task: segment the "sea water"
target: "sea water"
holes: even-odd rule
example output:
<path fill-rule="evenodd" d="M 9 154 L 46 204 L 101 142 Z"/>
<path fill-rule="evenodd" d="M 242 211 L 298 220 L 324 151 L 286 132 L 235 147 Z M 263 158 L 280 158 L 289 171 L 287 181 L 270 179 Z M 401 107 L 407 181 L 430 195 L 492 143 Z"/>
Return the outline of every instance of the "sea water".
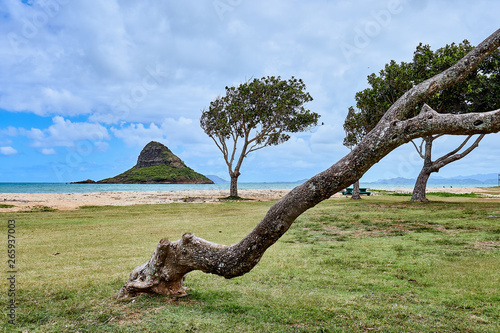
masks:
<path fill-rule="evenodd" d="M 210 184 L 81 184 L 59 183 L 0 183 L 0 193 L 79 193 L 102 192 L 131 191 L 172 191 L 195 190 L 229 190 L 230 183 Z M 293 183 L 283 182 L 281 183 L 238 183 L 238 189 L 290 189 L 295 187 L 301 183 Z"/>
<path fill-rule="evenodd" d="M 210 184 L 81 184 L 59 183 L 0 183 L 0 193 L 79 193 L 102 192 L 131 191 L 171 191 L 194 190 L 225 190 L 229 191 L 230 183 Z M 274 183 L 238 183 L 238 189 L 291 189 L 301 184 L 300 182 L 278 182 Z M 384 183 L 382 184 L 372 183 L 364 185 L 361 182 L 360 187 L 364 188 L 375 189 L 413 188 L 414 184 L 390 184 Z M 496 186 L 498 184 L 458 184 L 454 185 L 449 183 L 444 184 L 428 184 L 428 188 L 474 187 Z"/>

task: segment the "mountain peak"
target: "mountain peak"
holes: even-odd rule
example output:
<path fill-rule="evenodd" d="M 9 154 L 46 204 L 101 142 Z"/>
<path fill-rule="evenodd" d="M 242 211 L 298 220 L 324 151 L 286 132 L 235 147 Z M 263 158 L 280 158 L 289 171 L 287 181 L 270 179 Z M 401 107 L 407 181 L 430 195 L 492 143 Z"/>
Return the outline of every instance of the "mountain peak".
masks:
<path fill-rule="evenodd" d="M 187 167 L 180 158 L 174 154 L 172 152 L 168 147 L 160 143 L 155 141 L 151 141 L 144 147 L 139 156 L 135 168 L 140 168 L 163 165 L 167 165 L 173 168 L 177 169 L 181 169 Z"/>
<path fill-rule="evenodd" d="M 192 169 L 186 166 L 182 160 L 174 154 L 164 145 L 158 142 L 151 141 L 142 150 L 137 160 L 137 164 L 130 169 L 114 177 L 103 179 L 97 183 L 114 183 L 131 184 L 140 183 L 144 184 L 148 183 L 155 184 L 213 184 L 213 182 L 205 176 L 196 172 Z"/>

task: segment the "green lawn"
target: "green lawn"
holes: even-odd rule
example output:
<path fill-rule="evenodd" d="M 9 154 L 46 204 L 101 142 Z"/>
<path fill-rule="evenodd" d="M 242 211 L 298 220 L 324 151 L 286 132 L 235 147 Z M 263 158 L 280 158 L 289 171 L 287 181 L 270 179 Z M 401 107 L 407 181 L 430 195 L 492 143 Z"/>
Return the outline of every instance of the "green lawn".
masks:
<path fill-rule="evenodd" d="M 218 204 L 189 203 L 125 207 L 88 207 L 75 211 L 33 211 L 21 213 L 1 213 L 4 255 L 3 272 L 7 272 L 7 220 L 16 219 L 16 293 L 17 309 L 15 326 L 8 324 L 5 314 L 1 326 L 8 332 L 349 332 L 500 332 L 500 203 L 499 199 L 456 197 L 429 197 L 434 203 L 409 203 L 409 197 L 369 196 L 357 201 L 344 198 L 329 199 L 301 216 L 282 239 L 269 249 L 255 269 L 244 276 L 230 280 L 198 272 L 189 273 L 184 284 L 190 288 L 190 296 L 178 300 L 161 297 L 140 297 L 132 301 L 118 302 L 113 296 L 126 281 L 132 269 L 148 260 L 162 236 L 176 241 L 184 232 L 193 232 L 198 236 L 214 242 L 229 244 L 240 241 L 260 220 L 273 202 L 226 202 Z M 0 302 L 7 305 L 8 280 L 2 277 Z"/>

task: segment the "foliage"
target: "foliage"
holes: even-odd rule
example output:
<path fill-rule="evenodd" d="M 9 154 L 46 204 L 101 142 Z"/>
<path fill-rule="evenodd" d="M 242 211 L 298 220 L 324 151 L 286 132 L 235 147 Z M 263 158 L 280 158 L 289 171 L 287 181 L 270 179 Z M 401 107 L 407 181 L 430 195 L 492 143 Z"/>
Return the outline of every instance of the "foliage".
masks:
<path fill-rule="evenodd" d="M 21 223 L 16 231 L 22 235 L 18 260 L 22 268 L 16 291 L 18 305 L 16 326 L 12 329 L 4 319 L 0 324 L 3 331 L 50 332 L 292 332 L 363 332 L 370 331 L 393 332 L 434 332 L 438 331 L 499 332 L 500 299 L 498 295 L 498 267 L 500 260 L 500 231 L 497 219 L 489 217 L 498 213 L 498 203 L 487 199 L 471 198 L 447 198 L 425 205 L 413 204 L 396 197 L 376 196 L 359 202 L 343 199 L 326 200 L 300 217 L 285 236 L 269 250 L 252 273 L 231 280 L 198 272 L 190 274 L 187 280 L 191 295 L 179 300 L 160 297 L 139 297 L 129 302 L 117 302 L 112 295 L 122 286 L 125 277 L 136 264 L 148 258 L 160 235 L 174 239 L 188 230 L 225 244 L 236 242 L 254 227 L 256 221 L 270 208 L 271 202 L 231 202 L 215 204 L 188 204 L 140 205 L 128 207 L 90 207 L 81 210 L 46 213 L 0 213 L 2 220 L 13 219 Z M 0 303 L 7 304 L 7 293 L 0 293 Z M 0 229 L 5 235 L 6 223 Z"/>
<path fill-rule="evenodd" d="M 420 43 L 417 47 L 411 62 L 403 62 L 399 64 L 392 60 L 377 75 L 373 73 L 367 77 L 370 87 L 355 94 L 356 108 L 350 107 L 344 125 L 346 133 L 344 144 L 349 147 L 357 144 L 378 122 L 390 106 L 410 88 L 443 71 L 452 66 L 467 54 L 474 47 L 465 39 L 462 43 L 458 44 L 453 43 L 435 51 L 431 50 L 430 46 Z M 489 111 L 500 108 L 500 101 L 498 97 L 500 90 L 500 51 L 497 50 L 485 60 L 460 83 L 436 93 L 424 102 L 440 113 L 452 113 L 457 114 Z M 421 109 L 423 102 L 415 106 L 414 110 L 408 114 L 408 118 L 415 116 Z"/>
<path fill-rule="evenodd" d="M 211 102 L 208 110 L 204 110 L 200 122 L 201 126 L 207 135 L 220 141 L 239 138 L 245 138 L 247 142 L 253 144 L 245 153 L 246 154 L 266 146 L 276 145 L 286 141 L 291 137 L 284 132 L 294 133 L 306 130 L 316 125 L 319 115 L 304 108 L 304 104 L 312 100 L 311 96 L 305 91 L 306 87 L 302 80 L 293 77 L 287 81 L 273 76 L 254 80 L 241 84 L 237 87 L 225 87 L 226 95 Z M 254 138 L 250 138 L 250 132 L 255 129 L 256 131 Z"/>
<path fill-rule="evenodd" d="M 179 168 L 174 168 L 168 165 L 157 165 L 159 166 L 154 166 L 139 168 L 134 167 L 115 177 L 102 180 L 101 182 L 110 183 L 181 183 L 185 182 L 204 183 L 212 183 L 209 179 L 203 175 L 196 172 L 189 167 Z"/>
<path fill-rule="evenodd" d="M 283 80 L 279 77 L 269 76 L 245 82 L 236 87 L 225 87 L 226 95 L 220 96 L 210 103 L 209 108 L 202 111 L 200 126 L 209 137 L 213 139 L 219 149 L 223 154 L 225 161 L 228 166 L 232 182 L 240 175 L 240 169 L 243 159 L 250 153 L 268 146 L 277 145 L 285 142 L 290 139 L 289 133 L 293 133 L 305 131 L 317 125 L 319 114 L 312 112 L 304 107 L 305 103 L 313 100 L 310 94 L 305 91 L 306 87 L 302 79 L 292 78 L 288 80 Z M 240 149 L 238 158 L 236 151 Z M 230 196 L 238 196 L 234 192 Z M 242 140 L 240 147 L 238 141 Z"/>

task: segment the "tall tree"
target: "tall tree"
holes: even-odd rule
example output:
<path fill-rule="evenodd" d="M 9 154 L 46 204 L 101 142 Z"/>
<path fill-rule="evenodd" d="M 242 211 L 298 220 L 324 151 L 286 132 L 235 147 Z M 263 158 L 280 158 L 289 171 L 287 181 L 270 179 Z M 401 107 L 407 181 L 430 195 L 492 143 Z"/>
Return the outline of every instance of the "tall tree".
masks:
<path fill-rule="evenodd" d="M 200 125 L 204 131 L 215 143 L 223 155 L 228 168 L 231 181 L 230 190 L 230 196 L 238 197 L 237 182 L 243 160 L 250 153 L 268 146 L 280 144 L 290 139 L 289 133 L 294 133 L 304 131 L 315 126 L 320 116 L 318 114 L 304 108 L 304 104 L 312 100 L 310 94 L 305 91 L 306 87 L 303 81 L 293 77 L 288 80 L 283 80 L 279 77 L 270 76 L 244 82 L 237 87 L 225 87 L 226 95 L 217 98 L 211 102 L 209 108 L 202 111 Z"/>
<path fill-rule="evenodd" d="M 383 111 L 389 107 L 410 88 L 443 71 L 453 65 L 474 48 L 466 40 L 458 45 L 454 44 L 448 45 L 433 52 L 429 45 L 418 45 L 414 54 L 413 61 L 409 63 L 390 61 L 378 75 L 372 73 L 367 79 L 371 87 L 357 93 L 355 98 L 357 109 L 350 107 L 344 126 L 347 133 L 344 143 L 354 144 L 374 127 L 383 115 Z M 439 113 L 456 113 L 482 112 L 500 107 L 500 102 L 497 98 L 500 87 L 500 52 L 496 51 L 486 59 L 460 83 L 442 90 L 431 96 L 425 101 Z M 465 148 L 471 137 L 469 135 L 458 148 L 436 160 L 432 160 L 432 153 L 433 143 L 439 136 L 424 136 L 420 145 L 412 141 L 418 153 L 424 160 L 424 164 L 415 184 L 411 201 L 426 201 L 425 193 L 428 179 L 432 172 L 437 172 L 446 165 L 464 157 L 477 147 L 483 136 L 479 136 L 469 147 Z M 415 116 L 422 106 L 423 101 L 408 113 L 407 117 Z"/>
<path fill-rule="evenodd" d="M 348 114 L 343 125 L 346 135 L 343 141 L 343 145 L 347 147 L 352 150 L 355 145 L 362 140 L 363 137 L 368 133 L 367 128 L 366 119 L 361 113 L 357 113 L 353 107 L 348 108 Z M 351 199 L 357 200 L 361 199 L 360 193 L 359 178 L 353 185 Z"/>
<path fill-rule="evenodd" d="M 125 298 L 140 294 L 161 294 L 181 296 L 187 294 L 182 284 L 186 274 L 194 270 L 199 270 L 228 278 L 240 276 L 248 272 L 258 263 L 264 252 L 284 234 L 299 215 L 358 179 L 372 166 L 396 148 L 414 139 L 431 135 L 449 134 L 454 135 L 486 134 L 500 132 L 500 109 L 481 113 L 455 114 L 440 114 L 425 103 L 418 115 L 408 117 L 415 107 L 435 94 L 462 81 L 490 54 L 500 46 L 500 28 L 475 48 L 456 64 L 443 72 L 411 88 L 389 108 L 376 126 L 353 148 L 351 152 L 327 169 L 295 188 L 271 207 L 261 222 L 245 237 L 239 243 L 231 245 L 221 245 L 206 241 L 190 233 L 184 234 L 180 240 L 172 242 L 167 239 L 161 239 L 149 261 L 133 270 L 128 280 L 118 294 L 118 298 Z"/>

